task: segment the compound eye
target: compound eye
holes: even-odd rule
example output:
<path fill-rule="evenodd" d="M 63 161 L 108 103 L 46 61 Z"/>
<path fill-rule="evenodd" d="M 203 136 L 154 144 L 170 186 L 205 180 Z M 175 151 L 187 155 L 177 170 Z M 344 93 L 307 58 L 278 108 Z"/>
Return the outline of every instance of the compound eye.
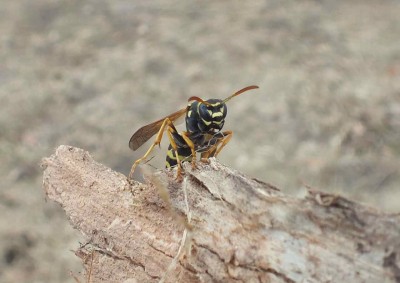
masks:
<path fill-rule="evenodd" d="M 212 111 L 208 109 L 208 108 L 205 104 L 201 103 L 199 106 L 199 113 L 202 119 L 209 121 L 211 120 Z"/>

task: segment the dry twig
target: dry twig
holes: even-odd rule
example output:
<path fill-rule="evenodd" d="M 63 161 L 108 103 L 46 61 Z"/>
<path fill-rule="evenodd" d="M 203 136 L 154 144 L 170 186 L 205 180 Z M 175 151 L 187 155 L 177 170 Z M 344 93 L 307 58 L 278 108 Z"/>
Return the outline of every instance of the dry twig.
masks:
<path fill-rule="evenodd" d="M 309 190 L 306 198 L 298 198 L 285 195 L 269 184 L 250 178 L 211 159 L 210 164 L 199 164 L 198 170 L 192 170 L 191 166 L 185 166 L 185 183 L 175 182 L 173 171 L 160 171 L 148 178 L 145 184 L 138 183 L 130 184 L 125 176 L 94 161 L 86 151 L 68 146 L 60 146 L 54 155 L 44 160 L 44 186 L 47 196 L 63 207 L 72 225 L 87 237 L 94 249 L 91 263 L 84 260 L 90 252 L 83 247 L 75 253 L 83 259 L 85 265 L 91 264 L 91 281 L 97 282 L 181 282 L 400 282 L 399 260 L 400 244 L 400 215 L 389 215 L 350 201 L 342 197 Z M 190 232 L 190 236 L 182 241 L 184 231 Z M 159 193 L 165 189 L 164 195 Z"/>

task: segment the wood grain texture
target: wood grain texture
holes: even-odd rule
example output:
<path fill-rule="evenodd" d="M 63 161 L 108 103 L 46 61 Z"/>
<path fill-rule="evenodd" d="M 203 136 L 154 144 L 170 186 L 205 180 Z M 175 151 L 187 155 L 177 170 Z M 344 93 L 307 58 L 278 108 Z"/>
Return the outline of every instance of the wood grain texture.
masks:
<path fill-rule="evenodd" d="M 146 173 L 146 183 L 129 183 L 126 176 L 94 161 L 90 155 L 83 150 L 69 146 L 60 146 L 52 156 L 43 160 L 44 173 L 43 182 L 47 197 L 59 203 L 65 211 L 72 225 L 87 238 L 88 243 L 75 252 L 81 258 L 91 282 L 326 282 L 400 282 L 399 255 L 400 249 L 400 214 L 386 214 L 338 196 L 310 190 L 301 197 L 288 196 L 269 184 L 246 176 L 211 159 L 209 164 L 198 163 L 198 168 L 194 170 L 189 165 L 185 167 L 184 182 L 176 182 L 173 171 L 158 171 L 152 174 Z"/>

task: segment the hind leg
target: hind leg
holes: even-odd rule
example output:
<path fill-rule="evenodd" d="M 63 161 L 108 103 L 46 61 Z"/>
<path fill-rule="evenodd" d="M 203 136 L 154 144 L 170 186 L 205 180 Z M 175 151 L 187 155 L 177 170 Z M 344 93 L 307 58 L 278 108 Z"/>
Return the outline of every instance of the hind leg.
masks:
<path fill-rule="evenodd" d="M 153 150 L 155 146 L 159 145 L 161 142 L 165 128 L 169 129 L 168 130 L 168 136 L 173 147 L 176 152 L 177 147 L 175 142 L 172 136 L 171 132 L 177 133 L 176 129 L 173 124 L 171 120 L 167 117 L 163 122 L 158 133 L 154 142 L 153 143 L 144 155 L 144 156 L 136 160 L 132 166 L 129 175 L 129 179 L 133 179 L 133 174 L 138 164 L 139 164 L 146 159 Z"/>

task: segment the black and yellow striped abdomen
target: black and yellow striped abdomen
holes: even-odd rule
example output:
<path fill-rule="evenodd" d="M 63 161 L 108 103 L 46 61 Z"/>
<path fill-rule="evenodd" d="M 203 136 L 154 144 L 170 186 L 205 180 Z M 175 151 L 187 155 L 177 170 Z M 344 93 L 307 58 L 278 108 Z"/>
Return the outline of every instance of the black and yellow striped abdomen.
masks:
<path fill-rule="evenodd" d="M 178 153 L 179 160 L 182 162 L 187 161 L 192 161 L 191 150 L 189 147 L 178 147 L 177 151 Z M 169 145 L 166 160 L 166 166 L 167 168 L 172 167 L 177 165 L 177 161 L 174 149 L 173 148 L 171 145 Z"/>

